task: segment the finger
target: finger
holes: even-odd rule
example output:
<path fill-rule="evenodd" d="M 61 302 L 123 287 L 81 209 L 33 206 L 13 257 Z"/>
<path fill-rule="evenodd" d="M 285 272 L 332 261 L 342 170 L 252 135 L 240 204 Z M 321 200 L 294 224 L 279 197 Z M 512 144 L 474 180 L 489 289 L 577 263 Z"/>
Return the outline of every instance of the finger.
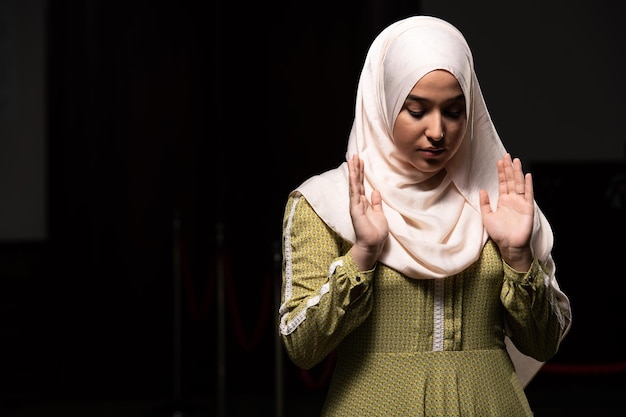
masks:
<path fill-rule="evenodd" d="M 373 190 L 371 196 L 371 200 L 372 208 L 376 211 L 382 211 L 382 197 L 379 191 L 377 190 Z"/>
<path fill-rule="evenodd" d="M 488 214 L 492 212 L 489 196 L 486 190 L 482 189 L 479 192 L 479 199 L 481 212 L 484 216 L 484 214 Z"/>
<path fill-rule="evenodd" d="M 504 156 L 504 163 L 503 161 L 506 184 L 506 193 L 511 193 L 516 191 L 515 178 L 513 166 L 513 162 L 509 153 Z"/>
<path fill-rule="evenodd" d="M 353 159 L 348 159 L 349 176 L 350 184 L 351 186 L 352 184 L 356 174 L 355 173 L 355 164 Z"/>
<path fill-rule="evenodd" d="M 364 173 L 364 164 L 363 160 L 358 157 L 358 155 L 354 155 L 357 162 L 357 177 L 358 181 L 361 186 L 363 185 Z"/>
<path fill-rule="evenodd" d="M 505 164 L 504 159 L 497 161 L 498 179 L 499 195 L 502 195 L 508 193 L 508 189 L 505 171 L 505 167 L 504 169 Z"/>
<path fill-rule="evenodd" d="M 525 192 L 524 197 L 525 195 L 526 200 L 530 201 L 534 200 L 534 192 L 533 181 L 531 173 L 526 173 L 525 178 Z"/>
<path fill-rule="evenodd" d="M 518 157 L 513 160 L 513 166 L 514 186 L 513 190 L 518 194 L 525 194 L 525 179 L 524 174 L 522 168 L 521 161 Z"/>
<path fill-rule="evenodd" d="M 350 190 L 349 188 L 351 198 L 358 194 L 357 163 L 354 157 L 348 160 L 349 174 L 349 184 Z"/>
<path fill-rule="evenodd" d="M 357 204 L 364 192 L 363 181 L 363 163 L 361 159 L 355 154 L 351 160 L 348 160 L 349 171 L 349 175 L 350 197 L 353 202 Z"/>

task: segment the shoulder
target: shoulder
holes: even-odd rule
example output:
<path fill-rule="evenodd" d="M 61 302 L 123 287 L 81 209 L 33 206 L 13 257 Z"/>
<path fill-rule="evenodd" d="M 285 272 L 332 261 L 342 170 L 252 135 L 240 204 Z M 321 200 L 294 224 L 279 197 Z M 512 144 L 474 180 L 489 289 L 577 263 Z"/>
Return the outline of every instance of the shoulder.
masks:
<path fill-rule="evenodd" d="M 355 235 L 350 215 L 349 198 L 349 176 L 347 163 L 345 162 L 336 168 L 311 177 L 290 193 L 285 215 L 285 226 L 290 219 L 300 222 L 311 223 L 316 222 L 323 223 L 346 240 L 354 243 Z"/>
<path fill-rule="evenodd" d="M 316 222 L 321 220 L 305 196 L 304 196 L 298 192 L 292 192 L 288 198 L 285 210 L 285 222 L 291 223 L 295 221 L 299 223 L 309 223 Z"/>
<path fill-rule="evenodd" d="M 293 191 L 305 195 L 310 202 L 314 202 L 318 196 L 322 196 L 333 195 L 339 192 L 341 193 L 339 195 L 348 193 L 349 178 L 348 167 L 346 161 L 336 168 L 332 169 L 311 177 L 305 181 Z"/>

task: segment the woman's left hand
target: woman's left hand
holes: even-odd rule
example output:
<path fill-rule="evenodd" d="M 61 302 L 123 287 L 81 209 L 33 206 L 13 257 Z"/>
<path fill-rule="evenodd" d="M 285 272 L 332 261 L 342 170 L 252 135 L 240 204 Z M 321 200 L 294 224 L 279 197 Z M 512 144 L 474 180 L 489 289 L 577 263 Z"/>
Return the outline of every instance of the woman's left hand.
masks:
<path fill-rule="evenodd" d="M 530 245 L 534 216 L 534 196 L 532 178 L 530 172 L 524 175 L 521 162 L 519 158 L 512 159 L 508 152 L 503 158 L 497 162 L 497 166 L 499 185 L 499 193 L 496 210 L 492 212 L 489 196 L 486 190 L 480 190 L 480 204 L 483 223 L 491 239 L 496 243 L 505 262 L 514 269 L 521 271 L 528 271 L 532 262 L 532 253 Z"/>

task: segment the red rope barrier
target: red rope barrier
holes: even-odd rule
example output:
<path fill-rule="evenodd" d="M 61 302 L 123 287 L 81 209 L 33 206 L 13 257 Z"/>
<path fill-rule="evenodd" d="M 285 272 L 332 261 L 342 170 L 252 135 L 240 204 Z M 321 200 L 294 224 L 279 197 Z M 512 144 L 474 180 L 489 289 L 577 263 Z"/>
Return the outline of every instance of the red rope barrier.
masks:
<path fill-rule="evenodd" d="M 271 309 L 271 292 L 272 286 L 270 273 L 266 273 L 264 277 L 264 284 L 261 296 L 260 313 L 255 315 L 258 319 L 250 336 L 246 335 L 237 299 L 229 253 L 223 251 L 218 255 L 222 263 L 228 307 L 232 319 L 234 334 L 241 347 L 246 350 L 251 350 L 257 347 L 262 339 L 263 331 L 269 320 L 269 313 Z M 208 318 L 210 305 L 215 295 L 214 280 L 211 274 L 207 275 L 205 290 L 200 298 L 196 296 L 196 287 L 189 257 L 185 242 L 181 240 L 179 249 L 181 262 L 180 263 L 182 281 L 189 311 L 191 318 L 196 321 L 202 321 Z"/>
<path fill-rule="evenodd" d="M 336 351 L 332 351 L 327 357 L 324 361 L 321 369 L 317 378 L 313 377 L 311 370 L 306 370 L 299 367 L 299 374 L 301 378 L 305 384 L 308 389 L 316 390 L 325 387 L 328 383 L 332 375 L 334 368 L 336 360 Z"/>
<path fill-rule="evenodd" d="M 246 336 L 237 300 L 233 275 L 230 262 L 230 258 L 225 252 L 222 259 L 223 263 L 227 297 L 229 310 L 232 319 L 234 332 L 237 339 L 241 347 L 246 350 L 251 350 L 257 347 L 260 343 L 264 329 L 268 321 L 271 302 L 271 290 L 272 286 L 270 276 L 267 272 L 264 277 L 264 284 L 261 298 L 260 313 L 257 315 L 258 319 L 250 338 Z"/>
<path fill-rule="evenodd" d="M 209 314 L 210 301 L 214 298 L 214 288 L 210 273 L 207 277 L 205 292 L 200 301 L 199 302 L 196 296 L 195 285 L 193 277 L 193 273 L 190 264 L 189 258 L 184 241 L 181 239 L 179 251 L 180 251 L 180 262 L 182 282 L 183 284 L 190 316 L 196 321 L 200 321 L 205 320 Z"/>
<path fill-rule="evenodd" d="M 598 374 L 612 374 L 626 372 L 626 362 L 615 362 L 617 363 L 595 364 L 572 364 L 550 363 L 546 363 L 541 369 L 541 373 L 560 374 L 567 374 L 571 375 L 576 374 L 585 375 Z"/>

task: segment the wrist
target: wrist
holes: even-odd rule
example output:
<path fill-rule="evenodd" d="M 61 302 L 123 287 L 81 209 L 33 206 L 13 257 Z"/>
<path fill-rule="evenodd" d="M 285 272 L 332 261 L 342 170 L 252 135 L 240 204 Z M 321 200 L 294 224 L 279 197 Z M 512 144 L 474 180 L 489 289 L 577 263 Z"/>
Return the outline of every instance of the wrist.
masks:
<path fill-rule="evenodd" d="M 380 254 L 380 250 L 375 248 L 365 248 L 356 244 L 348 251 L 359 271 L 367 271 L 373 269 L 377 262 Z"/>
<path fill-rule="evenodd" d="M 533 260 L 533 256 L 532 252 L 529 247 L 522 249 L 510 249 L 501 251 L 501 255 L 504 262 L 512 268 L 517 271 L 521 272 L 525 272 L 529 270 L 532 264 Z"/>

